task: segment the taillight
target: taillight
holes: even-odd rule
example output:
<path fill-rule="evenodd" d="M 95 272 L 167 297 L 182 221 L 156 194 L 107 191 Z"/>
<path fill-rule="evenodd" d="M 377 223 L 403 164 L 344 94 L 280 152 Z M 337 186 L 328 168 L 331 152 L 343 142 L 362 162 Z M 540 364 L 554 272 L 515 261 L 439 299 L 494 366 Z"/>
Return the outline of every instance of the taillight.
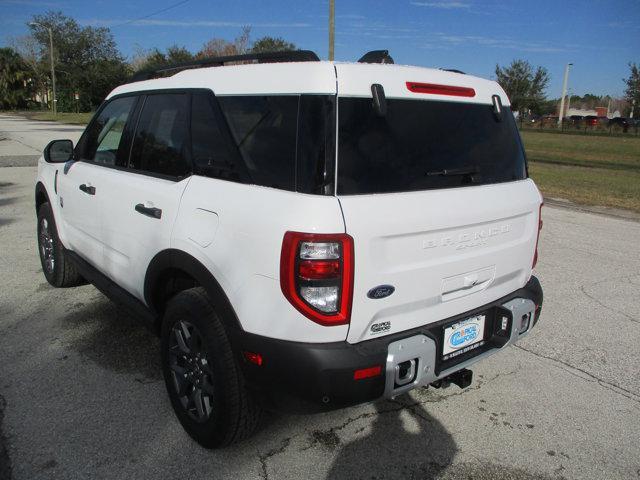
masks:
<path fill-rule="evenodd" d="M 346 234 L 312 234 L 296 232 L 285 232 L 281 253 L 280 276 L 281 289 L 288 301 L 299 311 L 308 318 L 322 325 L 329 326 L 348 324 L 350 320 L 353 290 L 353 238 Z"/>
<path fill-rule="evenodd" d="M 545 203 L 541 203 L 539 207 L 538 225 L 537 238 L 536 237 L 535 251 L 532 264 L 532 269 L 535 268 L 538 260 L 538 244 L 541 230 L 543 225 L 542 216 L 542 208 L 544 204 Z"/>

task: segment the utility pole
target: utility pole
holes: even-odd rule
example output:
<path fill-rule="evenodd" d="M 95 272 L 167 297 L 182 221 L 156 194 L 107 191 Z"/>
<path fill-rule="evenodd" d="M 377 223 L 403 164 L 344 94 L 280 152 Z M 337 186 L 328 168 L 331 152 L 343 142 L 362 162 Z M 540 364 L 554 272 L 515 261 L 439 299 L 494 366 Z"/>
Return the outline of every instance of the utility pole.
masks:
<path fill-rule="evenodd" d="M 54 55 L 53 42 L 52 29 L 48 26 L 35 22 L 31 22 L 30 25 L 34 25 L 39 26 L 48 30 L 50 43 L 50 58 L 51 66 L 52 88 L 52 111 L 55 117 L 57 115 L 56 94 L 56 82 L 55 78 Z"/>
<path fill-rule="evenodd" d="M 561 100 L 559 116 L 558 121 L 558 127 L 561 127 L 563 119 L 564 113 L 564 108 L 565 98 L 567 91 L 567 87 L 569 71 L 569 67 L 573 65 L 572 63 L 568 63 L 565 68 L 563 84 Z"/>
<path fill-rule="evenodd" d="M 334 50 L 335 28 L 335 0 L 329 0 L 329 57 L 329 61 L 334 61 Z"/>

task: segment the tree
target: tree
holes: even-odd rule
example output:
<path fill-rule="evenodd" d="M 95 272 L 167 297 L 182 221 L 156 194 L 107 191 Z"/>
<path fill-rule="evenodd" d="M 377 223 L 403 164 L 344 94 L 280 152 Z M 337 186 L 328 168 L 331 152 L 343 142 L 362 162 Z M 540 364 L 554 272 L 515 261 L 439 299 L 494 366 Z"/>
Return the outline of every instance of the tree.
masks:
<path fill-rule="evenodd" d="M 255 41 L 251 49 L 251 52 L 256 53 L 266 52 L 285 51 L 291 51 L 297 49 L 295 44 L 286 41 L 280 37 L 273 37 L 265 36 Z"/>
<path fill-rule="evenodd" d="M 527 109 L 530 109 L 537 113 L 541 110 L 545 97 L 545 90 L 549 81 L 549 75 L 547 71 L 544 67 L 537 67 L 535 70 L 530 63 L 524 60 L 515 60 L 507 67 L 500 67 L 498 64 L 495 71 L 498 82 L 506 92 L 510 98 L 512 110 L 522 112 Z"/>
<path fill-rule="evenodd" d="M 634 117 L 640 117 L 638 114 L 640 111 L 640 68 L 634 63 L 629 63 L 630 73 L 629 77 L 626 79 L 622 79 L 626 82 L 625 97 L 629 103 L 630 107 L 634 114 Z"/>
<path fill-rule="evenodd" d="M 128 68 L 119 52 L 109 28 L 82 27 L 72 18 L 66 16 L 59 12 L 48 12 L 42 15 L 36 15 L 28 25 L 34 38 L 40 46 L 39 56 L 42 62 L 48 63 L 49 49 L 49 38 L 48 27 L 52 30 L 54 49 L 54 61 L 56 72 L 58 110 L 73 110 L 76 106 L 73 93 L 80 93 L 79 107 L 83 110 L 93 109 L 102 102 L 105 96 L 116 86 L 124 82 L 130 73 Z"/>
<path fill-rule="evenodd" d="M 34 37 L 29 35 L 14 38 L 11 43 L 12 47 L 22 58 L 30 72 L 34 89 L 39 93 L 41 107 L 46 109 L 46 101 L 48 89 L 48 85 L 50 70 L 50 63 L 44 61 L 41 57 L 41 46 Z"/>
<path fill-rule="evenodd" d="M 241 33 L 232 42 L 221 38 L 214 38 L 205 43 L 200 51 L 196 55 L 197 58 L 201 58 L 225 56 L 238 55 L 246 53 L 249 49 L 249 46 L 251 27 L 247 26 L 242 27 Z"/>
<path fill-rule="evenodd" d="M 0 48 L 0 108 L 5 109 L 9 109 L 22 108 L 26 107 L 30 96 L 30 80 L 28 68 L 18 53 L 14 50 L 10 48 Z"/>
<path fill-rule="evenodd" d="M 193 54 L 184 47 L 173 45 L 167 49 L 166 53 L 161 52 L 159 49 L 155 48 L 150 51 L 137 51 L 130 65 L 134 71 L 154 70 L 169 65 L 181 63 L 185 63 L 191 61 L 195 58 Z"/>

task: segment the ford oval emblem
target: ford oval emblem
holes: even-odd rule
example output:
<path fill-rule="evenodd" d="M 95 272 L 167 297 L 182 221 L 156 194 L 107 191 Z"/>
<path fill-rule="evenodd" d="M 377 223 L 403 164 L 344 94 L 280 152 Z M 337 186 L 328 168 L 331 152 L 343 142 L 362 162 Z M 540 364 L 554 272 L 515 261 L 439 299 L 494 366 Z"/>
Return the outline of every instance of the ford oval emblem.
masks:
<path fill-rule="evenodd" d="M 372 299 L 379 299 L 387 297 L 394 293 L 396 287 L 389 285 L 381 285 L 373 288 L 368 291 L 367 296 Z"/>

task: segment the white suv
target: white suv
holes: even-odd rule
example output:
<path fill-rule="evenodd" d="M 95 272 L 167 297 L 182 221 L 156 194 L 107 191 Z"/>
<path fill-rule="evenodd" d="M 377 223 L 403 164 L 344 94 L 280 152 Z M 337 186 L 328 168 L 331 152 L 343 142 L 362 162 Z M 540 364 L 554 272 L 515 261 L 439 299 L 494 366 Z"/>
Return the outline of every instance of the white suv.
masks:
<path fill-rule="evenodd" d="M 36 191 L 39 249 L 45 277 L 55 288 L 89 282 L 148 321 L 160 333 L 164 377 L 173 408 L 186 431 L 205 447 L 223 446 L 248 435 L 256 426 L 263 408 L 308 411 L 327 410 L 398 395 L 419 386 L 469 385 L 472 374 L 466 367 L 516 341 L 537 323 L 543 292 L 532 272 L 536 262 L 542 197 L 527 173 L 526 159 L 507 96 L 498 84 L 458 72 L 393 65 L 385 52 L 374 52 L 363 58 L 374 63 L 321 62 L 311 51 L 209 59 L 156 72 L 161 78 L 134 81 L 114 89 L 97 112 L 74 149 L 69 139 L 49 143 L 39 164 Z"/>

